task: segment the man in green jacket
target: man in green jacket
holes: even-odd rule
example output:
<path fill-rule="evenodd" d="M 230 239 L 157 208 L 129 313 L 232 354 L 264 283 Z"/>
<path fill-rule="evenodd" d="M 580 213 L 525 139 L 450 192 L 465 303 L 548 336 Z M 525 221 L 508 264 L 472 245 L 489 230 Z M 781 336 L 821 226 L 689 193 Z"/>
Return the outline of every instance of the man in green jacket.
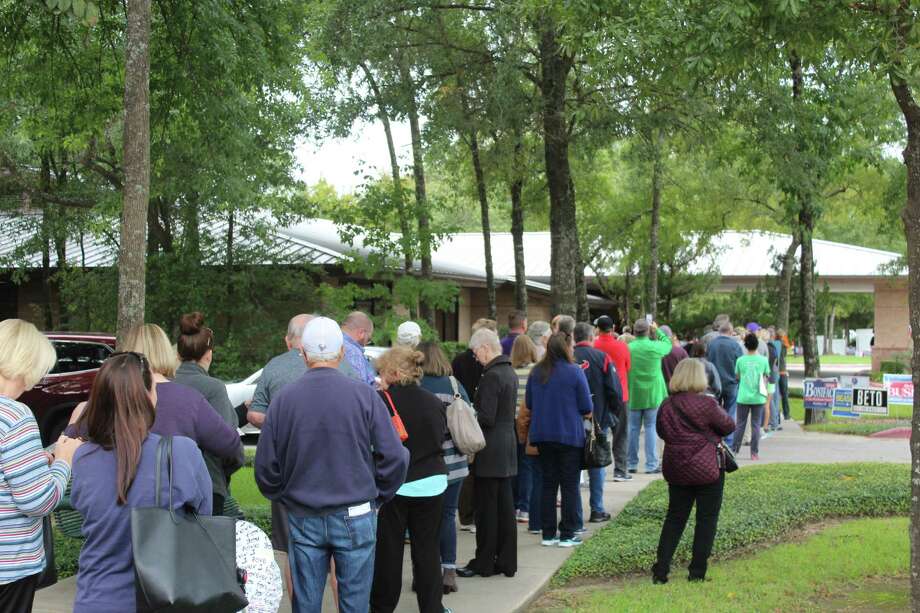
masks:
<path fill-rule="evenodd" d="M 672 351 L 672 343 L 668 336 L 659 330 L 655 322 L 650 323 L 644 318 L 636 321 L 634 325 L 634 333 L 636 337 L 629 345 L 631 365 L 629 380 L 628 443 L 628 471 L 636 474 L 639 461 L 638 454 L 640 430 L 645 426 L 645 443 L 646 473 L 657 473 L 661 472 L 657 454 L 657 444 L 656 421 L 658 408 L 667 395 L 667 390 L 662 370 L 662 359 Z"/>

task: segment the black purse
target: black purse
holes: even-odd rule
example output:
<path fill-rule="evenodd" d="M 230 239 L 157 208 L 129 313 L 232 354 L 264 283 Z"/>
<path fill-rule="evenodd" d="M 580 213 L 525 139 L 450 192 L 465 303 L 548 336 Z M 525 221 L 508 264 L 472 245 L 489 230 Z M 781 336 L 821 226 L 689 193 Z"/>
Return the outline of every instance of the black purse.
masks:
<path fill-rule="evenodd" d="M 41 589 L 55 585 L 58 580 L 56 565 L 52 524 L 51 515 L 45 515 L 42 520 L 43 540 L 43 544 L 46 562 L 45 568 L 39 575 L 36 589 Z"/>
<path fill-rule="evenodd" d="M 227 613 L 240 611 L 249 605 L 238 579 L 236 564 L 235 518 L 200 516 L 192 510 L 177 514 L 172 507 L 173 478 L 172 437 L 164 436 L 159 442 L 156 452 L 156 481 L 155 507 L 131 509 L 131 528 L 137 604 L 137 610 L 177 613 Z M 168 468 L 169 508 L 160 508 L 161 473 L 164 451 Z"/>
<path fill-rule="evenodd" d="M 591 422 L 592 428 L 586 432 L 586 438 L 583 451 L 582 466 L 583 469 L 591 469 L 602 468 L 608 466 L 613 462 L 611 446 L 609 439 L 592 417 Z"/>
<path fill-rule="evenodd" d="M 694 424 L 684 415 L 682 410 L 675 401 L 672 405 L 677 415 L 686 426 L 703 436 L 709 442 L 715 446 L 719 468 L 727 473 L 735 472 L 739 467 L 733 453 L 724 443 L 721 439 L 714 441 L 709 438 L 708 434 Z"/>

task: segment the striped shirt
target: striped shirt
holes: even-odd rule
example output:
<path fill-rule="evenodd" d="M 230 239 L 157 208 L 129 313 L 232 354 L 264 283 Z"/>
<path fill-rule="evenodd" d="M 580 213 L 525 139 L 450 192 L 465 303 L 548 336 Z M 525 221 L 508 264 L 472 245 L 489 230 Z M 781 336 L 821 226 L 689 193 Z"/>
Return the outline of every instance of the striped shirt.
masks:
<path fill-rule="evenodd" d="M 42 536 L 42 517 L 50 513 L 61 499 L 70 475 L 70 467 L 65 461 L 55 460 L 49 468 L 48 458 L 43 449 L 37 424 L 29 408 L 25 405 L 0 395 L 0 584 L 7 584 L 41 572 L 46 564 Z"/>
<path fill-rule="evenodd" d="M 515 418 L 517 418 L 520 410 L 520 405 L 524 402 L 526 391 L 527 382 L 531 372 L 536 364 L 529 364 L 524 366 L 514 369 L 518 379 L 518 393 L 517 397 L 519 400 L 518 406 L 515 407 Z"/>
<path fill-rule="evenodd" d="M 445 440 L 442 446 L 444 458 L 448 471 L 448 485 L 452 484 L 463 479 L 469 475 L 469 466 L 467 457 L 460 452 L 456 447 L 449 430 L 445 434 Z M 451 382 L 452 377 L 437 377 L 429 375 L 425 375 L 420 383 L 421 387 L 436 395 L 442 401 L 447 408 L 454 400 Z M 463 399 L 469 403 L 469 399 L 464 387 L 458 383 L 458 391 Z"/>

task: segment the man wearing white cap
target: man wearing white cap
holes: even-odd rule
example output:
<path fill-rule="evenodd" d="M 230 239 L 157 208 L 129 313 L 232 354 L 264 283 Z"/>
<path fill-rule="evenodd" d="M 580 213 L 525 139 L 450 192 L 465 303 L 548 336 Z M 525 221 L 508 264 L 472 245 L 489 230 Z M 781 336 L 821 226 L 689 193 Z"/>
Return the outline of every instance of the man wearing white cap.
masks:
<path fill-rule="evenodd" d="M 255 462 L 255 478 L 260 491 L 271 500 L 280 502 L 288 511 L 290 536 L 289 553 L 297 612 L 319 612 L 330 560 L 334 554 L 339 585 L 339 609 L 347 612 L 367 609 L 373 575 L 376 538 L 376 508 L 391 498 L 406 478 L 409 455 L 396 433 L 385 405 L 373 388 L 338 371 L 343 355 L 343 334 L 337 322 L 321 316 L 310 321 L 303 332 L 302 348 L 309 370 L 300 379 L 285 386 L 271 402 L 263 426 Z"/>
<path fill-rule="evenodd" d="M 397 332 L 396 344 L 402 346 L 406 346 L 414 348 L 417 347 L 421 340 L 422 334 L 420 327 L 415 321 L 406 321 L 399 325 Z"/>

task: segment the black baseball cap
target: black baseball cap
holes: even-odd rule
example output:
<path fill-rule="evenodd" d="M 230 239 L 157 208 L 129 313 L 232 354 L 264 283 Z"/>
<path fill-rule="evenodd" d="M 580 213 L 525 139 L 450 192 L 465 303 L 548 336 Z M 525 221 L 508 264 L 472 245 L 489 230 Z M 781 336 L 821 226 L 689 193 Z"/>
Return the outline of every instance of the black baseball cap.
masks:
<path fill-rule="evenodd" d="M 609 331 L 613 329 L 614 324 L 613 319 L 606 315 L 602 315 L 595 320 L 594 323 L 595 326 L 602 331 Z"/>

